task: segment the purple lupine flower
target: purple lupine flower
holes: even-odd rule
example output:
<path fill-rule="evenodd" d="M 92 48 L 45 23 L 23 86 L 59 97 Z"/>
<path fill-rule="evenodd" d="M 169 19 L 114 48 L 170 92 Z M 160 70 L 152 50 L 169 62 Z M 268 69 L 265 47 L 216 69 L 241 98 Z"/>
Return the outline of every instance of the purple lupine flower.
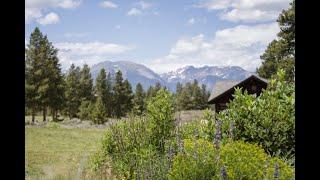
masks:
<path fill-rule="evenodd" d="M 221 175 L 223 180 L 226 180 L 227 178 L 227 172 L 225 167 L 223 166 L 222 165 L 221 171 Z"/>
<path fill-rule="evenodd" d="M 278 178 L 279 176 L 279 167 L 277 163 L 275 163 L 275 168 L 274 166 L 275 169 L 274 174 L 274 178 Z"/>
<path fill-rule="evenodd" d="M 221 148 L 220 147 L 221 135 L 221 123 L 223 123 L 219 120 L 217 120 L 216 129 L 215 138 L 215 142 L 214 142 L 217 149 Z"/>

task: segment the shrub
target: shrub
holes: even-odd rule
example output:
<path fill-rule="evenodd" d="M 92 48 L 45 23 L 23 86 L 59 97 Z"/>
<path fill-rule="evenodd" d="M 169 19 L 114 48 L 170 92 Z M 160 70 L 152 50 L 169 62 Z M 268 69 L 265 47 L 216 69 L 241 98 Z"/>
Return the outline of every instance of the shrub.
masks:
<path fill-rule="evenodd" d="M 106 120 L 106 115 L 107 117 L 106 110 L 106 109 L 101 97 L 98 97 L 98 98 L 95 104 L 91 115 L 92 117 L 92 121 L 96 124 L 103 124 Z"/>
<path fill-rule="evenodd" d="M 221 157 L 220 166 L 225 166 L 228 178 L 233 179 L 263 179 L 264 168 L 265 162 L 268 158 L 266 154 L 263 149 L 255 145 L 249 144 L 242 142 L 231 142 L 233 143 L 228 143 L 221 147 L 220 159 Z"/>
<path fill-rule="evenodd" d="M 94 105 L 89 101 L 82 101 L 80 106 L 79 109 L 78 115 L 81 120 L 89 120 L 91 117 L 91 115 L 93 111 Z"/>
<path fill-rule="evenodd" d="M 153 97 L 148 101 L 147 106 L 147 117 L 148 119 L 151 123 L 151 133 L 152 131 L 151 137 L 152 143 L 157 149 L 160 153 L 164 152 L 165 143 L 164 145 L 165 140 L 166 140 L 171 137 L 172 130 L 174 129 L 174 113 L 173 98 L 171 94 L 167 90 L 161 89 L 157 92 L 157 93 L 155 97 Z"/>
<path fill-rule="evenodd" d="M 180 126 L 179 129 L 180 137 L 183 139 L 198 138 L 205 139 L 209 139 L 209 135 L 206 133 L 208 132 L 207 128 L 207 123 L 202 121 L 190 121 L 192 122 L 188 122 Z"/>
<path fill-rule="evenodd" d="M 241 89 L 236 89 L 233 101 L 230 102 L 227 109 L 218 114 L 218 118 L 223 120 L 225 128 L 224 131 L 226 134 L 226 127 L 230 125 L 230 123 L 234 123 L 234 138 L 237 140 L 243 140 L 249 142 L 257 143 L 263 146 L 263 147 L 269 154 L 274 155 L 278 154 L 283 157 L 294 156 L 295 152 L 295 101 L 294 84 L 287 84 L 284 80 L 284 71 L 279 71 L 276 79 L 271 80 L 267 90 L 263 91 L 260 96 L 250 95 L 246 92 L 242 93 Z"/>
<path fill-rule="evenodd" d="M 294 171 L 292 167 L 285 163 L 281 160 L 277 158 L 271 158 L 264 152 L 263 148 L 256 145 L 247 143 L 240 141 L 236 141 L 234 142 L 228 143 L 221 147 L 219 167 L 223 167 L 222 166 L 226 168 L 226 174 L 229 179 L 265 179 L 267 176 L 267 179 L 273 179 L 275 162 L 279 165 L 278 172 L 280 179 L 294 179 Z M 222 175 L 220 174 L 217 176 L 219 177 Z"/>
<path fill-rule="evenodd" d="M 216 156 L 217 154 L 213 144 L 205 140 L 201 139 L 195 140 L 197 139 L 184 139 L 184 148 L 183 152 L 179 152 L 173 159 L 173 165 L 171 169 L 168 174 L 168 179 L 211 179 L 215 175 L 217 171 L 216 160 Z"/>
<path fill-rule="evenodd" d="M 98 170 L 106 164 L 110 164 L 112 168 L 113 173 L 119 177 L 124 178 L 129 178 L 129 179 L 146 176 L 159 176 L 167 173 L 158 173 L 154 170 L 152 173 L 151 170 L 155 165 L 159 170 L 166 164 L 161 158 L 158 153 L 155 147 L 150 143 L 151 141 L 150 122 L 143 118 L 132 118 L 128 120 L 120 122 L 110 126 L 106 131 L 102 140 L 102 147 L 100 152 L 96 154 L 94 158 L 92 158 L 92 167 L 94 170 Z"/>

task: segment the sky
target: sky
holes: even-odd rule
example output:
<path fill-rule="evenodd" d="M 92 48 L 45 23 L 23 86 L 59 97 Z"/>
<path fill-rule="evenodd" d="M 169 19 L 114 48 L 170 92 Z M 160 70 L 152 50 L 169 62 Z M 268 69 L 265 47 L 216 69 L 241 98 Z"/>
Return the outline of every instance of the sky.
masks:
<path fill-rule="evenodd" d="M 289 7 L 290 0 L 165 0 L 147 0 L 143 1 L 135 0 L 112 0 L 108 1 L 98 0 L 26 0 L 25 11 L 25 41 L 27 45 L 31 33 L 37 26 L 59 50 L 58 56 L 63 69 L 68 69 L 72 63 L 81 66 L 86 63 L 90 66 L 106 60 L 113 61 L 131 61 L 145 65 L 158 73 L 165 73 L 189 65 L 197 67 L 206 65 L 215 66 L 239 66 L 251 72 L 261 65 L 260 55 L 262 55 L 267 46 L 276 36 L 280 30 L 276 20 L 281 11 Z"/>

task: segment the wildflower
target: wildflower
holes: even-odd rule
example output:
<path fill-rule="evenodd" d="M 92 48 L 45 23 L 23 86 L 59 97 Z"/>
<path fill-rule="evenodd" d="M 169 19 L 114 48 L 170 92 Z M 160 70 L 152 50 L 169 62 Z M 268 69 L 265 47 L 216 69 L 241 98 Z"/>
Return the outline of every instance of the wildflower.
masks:
<path fill-rule="evenodd" d="M 279 167 L 277 163 L 275 163 L 275 169 L 274 174 L 274 178 L 278 178 L 279 176 Z"/>
<path fill-rule="evenodd" d="M 223 180 L 227 179 L 227 174 L 226 170 L 224 166 L 222 166 L 221 171 L 221 175 Z"/>

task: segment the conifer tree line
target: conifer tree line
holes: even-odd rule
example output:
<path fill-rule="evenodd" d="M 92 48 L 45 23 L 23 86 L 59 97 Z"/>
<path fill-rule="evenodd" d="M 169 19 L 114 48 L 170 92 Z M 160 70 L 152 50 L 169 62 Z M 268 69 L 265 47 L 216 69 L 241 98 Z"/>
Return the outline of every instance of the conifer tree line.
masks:
<path fill-rule="evenodd" d="M 262 60 L 262 65 L 257 69 L 257 73 L 262 77 L 270 79 L 273 75 L 274 76 L 279 69 L 284 69 L 286 74 L 286 81 L 290 82 L 294 82 L 295 78 L 295 0 L 290 3 L 290 7 L 286 10 L 283 10 L 279 16 L 277 20 L 280 30 L 280 31 L 277 35 L 277 39 L 273 40 L 268 46 L 264 53 L 260 57 Z"/>
<path fill-rule="evenodd" d="M 157 82 L 155 86 L 151 86 L 145 91 L 141 83 L 137 83 L 134 94 L 131 84 L 127 79 L 123 79 L 122 72 L 118 70 L 113 77 L 106 69 L 101 69 L 94 83 L 91 75 L 89 66 L 85 64 L 81 68 L 72 64 L 65 75 L 62 72 L 57 55 L 58 51 L 47 38 L 48 37 L 40 32 L 39 28 L 36 28 L 31 34 L 29 42 L 26 48 L 25 87 L 25 99 L 27 114 L 32 115 L 32 122 L 35 122 L 35 116 L 42 112 L 43 121 L 47 120 L 48 110 L 54 121 L 59 120 L 58 114 L 70 118 L 79 118 L 82 120 L 91 120 L 96 123 L 104 123 L 109 118 L 119 118 L 125 116 L 129 113 L 140 116 L 144 115 L 146 108 L 147 101 L 156 95 L 160 89 L 168 89 Z M 174 95 L 176 104 L 176 110 L 203 109 L 207 107 L 207 101 L 209 94 L 206 90 L 205 85 L 199 86 L 197 80 L 193 80 L 195 82 L 184 85 L 177 83 L 177 91 Z"/>

